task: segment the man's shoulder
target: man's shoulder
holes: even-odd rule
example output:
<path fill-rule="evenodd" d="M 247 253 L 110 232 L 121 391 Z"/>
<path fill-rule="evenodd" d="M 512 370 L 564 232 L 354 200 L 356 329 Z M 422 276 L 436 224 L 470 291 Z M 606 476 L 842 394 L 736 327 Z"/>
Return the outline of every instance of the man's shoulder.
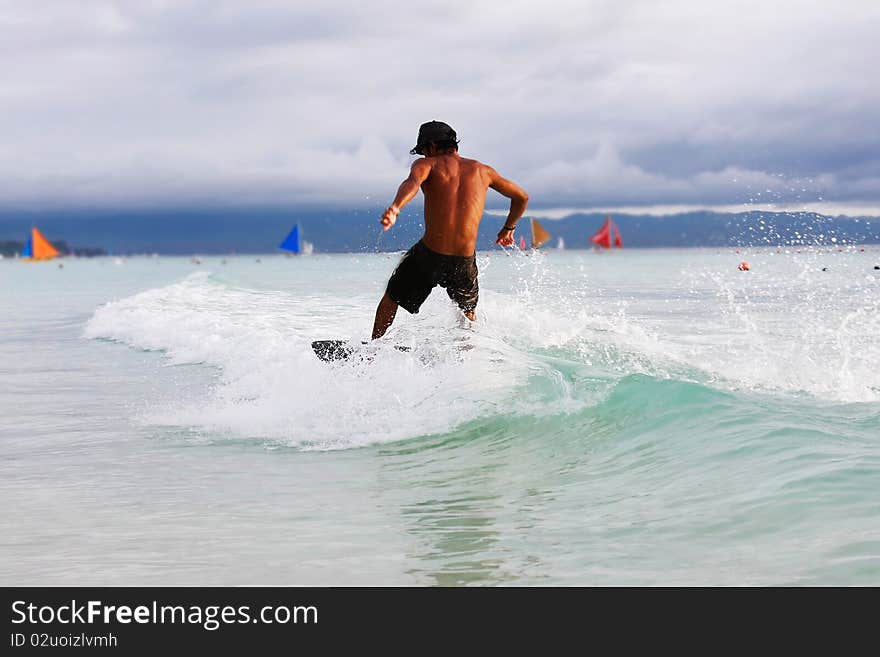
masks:
<path fill-rule="evenodd" d="M 424 177 L 428 176 L 432 169 L 431 158 L 420 158 L 411 163 L 411 170 L 412 174 Z"/>
<path fill-rule="evenodd" d="M 488 172 L 494 171 L 492 167 L 485 163 L 473 158 L 460 158 L 460 161 L 463 166 L 470 168 Z"/>

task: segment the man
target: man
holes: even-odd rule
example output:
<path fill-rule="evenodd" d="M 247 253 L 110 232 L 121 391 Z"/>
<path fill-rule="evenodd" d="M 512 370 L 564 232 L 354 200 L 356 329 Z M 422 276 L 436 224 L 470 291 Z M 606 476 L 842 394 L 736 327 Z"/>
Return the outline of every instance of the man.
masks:
<path fill-rule="evenodd" d="M 386 291 L 377 308 L 372 335 L 373 340 L 382 337 L 393 322 L 399 305 L 412 314 L 417 312 L 435 285 L 440 285 L 471 322 L 475 320 L 479 292 L 475 245 L 488 189 L 492 188 L 511 200 L 507 221 L 497 235 L 496 243 L 505 246 L 512 245 L 515 226 L 525 211 L 528 199 L 526 192 L 514 183 L 502 177 L 491 167 L 476 160 L 463 158 L 458 154 L 458 139 L 455 131 L 444 122 L 432 121 L 420 126 L 416 145 L 410 153 L 425 156 L 412 164 L 409 177 L 401 184 L 393 202 L 382 215 L 381 224 L 386 231 L 395 224 L 400 211 L 422 189 L 425 197 L 424 216 L 425 234 L 404 256 L 388 281 Z"/>

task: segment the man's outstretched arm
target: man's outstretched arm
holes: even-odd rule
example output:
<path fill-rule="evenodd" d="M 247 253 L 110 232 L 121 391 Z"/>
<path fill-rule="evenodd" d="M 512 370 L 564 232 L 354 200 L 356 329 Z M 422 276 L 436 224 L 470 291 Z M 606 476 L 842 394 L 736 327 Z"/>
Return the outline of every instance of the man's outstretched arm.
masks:
<path fill-rule="evenodd" d="M 523 189 L 513 182 L 501 176 L 493 168 L 489 167 L 490 181 L 490 187 L 511 200 L 509 212 L 504 226 L 497 235 L 496 243 L 504 246 L 508 246 L 514 243 L 513 234 L 517 221 L 522 217 L 528 204 L 529 196 Z"/>
<path fill-rule="evenodd" d="M 401 209 L 416 196 L 422 183 L 427 179 L 431 169 L 431 164 L 425 159 L 419 159 L 413 163 L 409 176 L 400 186 L 393 202 L 384 212 L 380 222 L 386 231 L 393 226 Z"/>

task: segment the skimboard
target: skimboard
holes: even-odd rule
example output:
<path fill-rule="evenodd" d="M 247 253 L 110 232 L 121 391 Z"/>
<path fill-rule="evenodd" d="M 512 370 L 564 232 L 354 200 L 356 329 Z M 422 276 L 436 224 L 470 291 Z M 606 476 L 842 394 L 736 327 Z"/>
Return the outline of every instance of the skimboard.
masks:
<path fill-rule="evenodd" d="M 346 340 L 322 340 L 312 342 L 312 347 L 318 358 L 326 362 L 340 361 L 345 360 L 352 356 L 362 346 L 370 343 L 362 340 L 359 344 Z M 402 345 L 394 345 L 394 348 L 400 351 L 411 351 L 410 347 Z"/>

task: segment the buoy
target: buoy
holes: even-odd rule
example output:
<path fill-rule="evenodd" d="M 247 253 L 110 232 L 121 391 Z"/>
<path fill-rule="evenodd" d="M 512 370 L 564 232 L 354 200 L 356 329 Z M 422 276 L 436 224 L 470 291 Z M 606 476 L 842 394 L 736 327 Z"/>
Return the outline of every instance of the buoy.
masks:
<path fill-rule="evenodd" d="M 748 263 L 744 261 L 738 265 L 738 270 L 743 271 L 749 271 L 750 267 Z"/>

